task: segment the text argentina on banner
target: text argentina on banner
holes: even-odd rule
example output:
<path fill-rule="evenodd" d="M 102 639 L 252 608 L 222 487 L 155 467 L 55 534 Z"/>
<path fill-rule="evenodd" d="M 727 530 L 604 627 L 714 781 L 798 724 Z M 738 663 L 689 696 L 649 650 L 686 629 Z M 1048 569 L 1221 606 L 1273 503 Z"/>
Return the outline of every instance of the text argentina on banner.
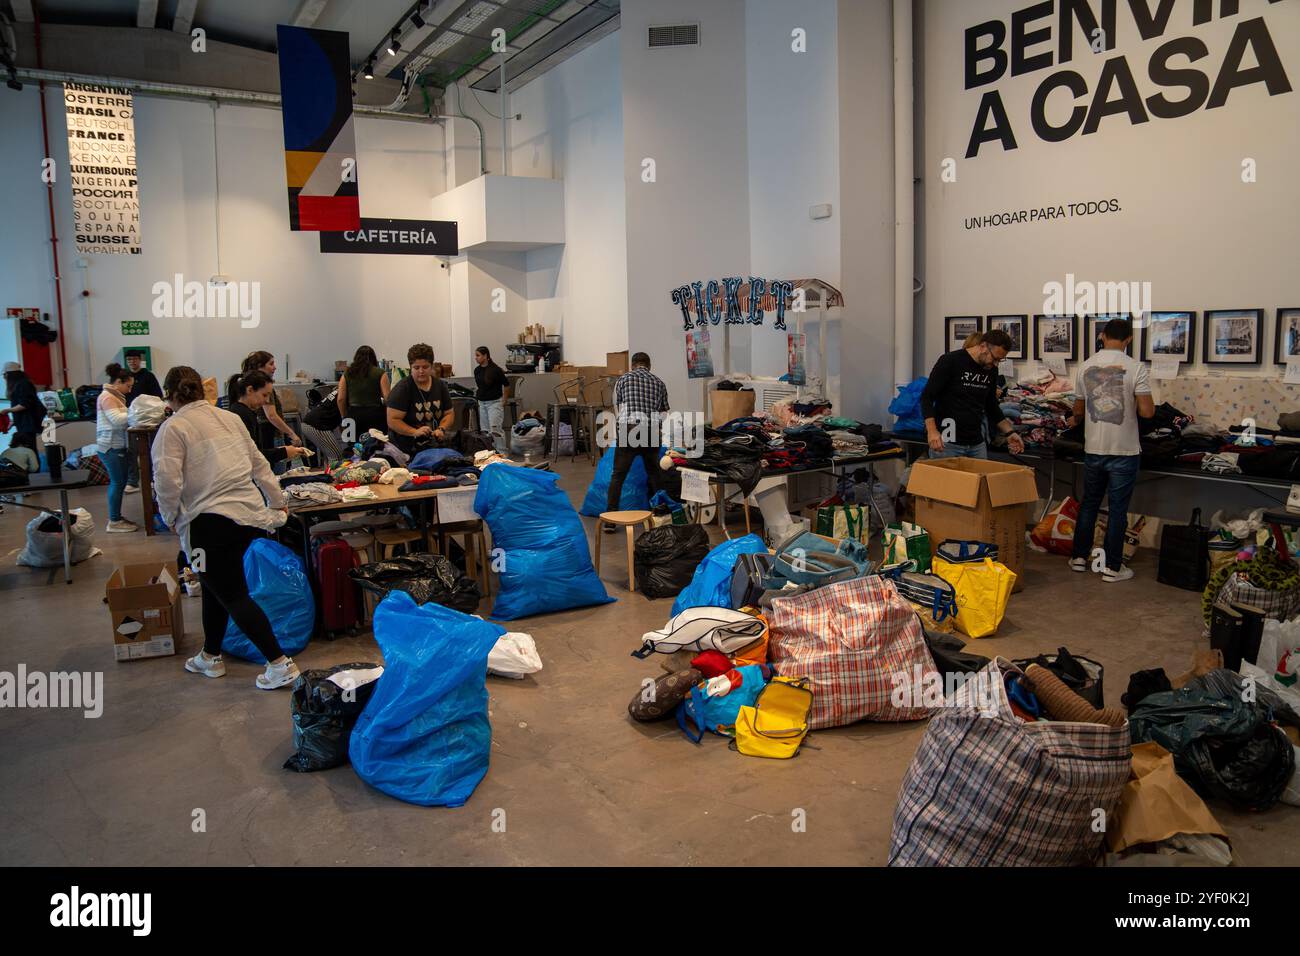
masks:
<path fill-rule="evenodd" d="M 291 231 L 339 231 L 360 228 L 359 196 L 348 38 L 347 33 L 277 25 L 277 34 L 282 116 Z"/>
<path fill-rule="evenodd" d="M 140 213 L 133 116 L 134 110 L 133 96 L 128 90 L 114 87 L 65 83 L 64 88 L 65 110 L 69 149 L 69 163 L 74 214 L 74 237 L 78 253 L 140 254 Z"/>

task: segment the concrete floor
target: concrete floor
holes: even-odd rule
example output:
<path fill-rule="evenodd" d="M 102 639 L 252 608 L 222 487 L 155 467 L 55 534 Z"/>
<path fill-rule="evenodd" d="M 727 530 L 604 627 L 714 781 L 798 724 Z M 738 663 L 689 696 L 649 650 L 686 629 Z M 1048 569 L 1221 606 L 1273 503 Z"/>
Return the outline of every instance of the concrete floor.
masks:
<path fill-rule="evenodd" d="M 658 664 L 629 657 L 643 632 L 663 625 L 672 602 L 627 593 L 621 534 L 604 539 L 604 576 L 617 603 L 514 623 L 535 637 L 546 669 L 524 681 L 488 678 L 493 735 L 490 771 L 466 806 L 455 810 L 409 806 L 367 787 L 349 767 L 306 775 L 280 769 L 292 749 L 288 692 L 261 692 L 252 685 L 258 667 L 231 660 L 221 681 L 184 673 L 182 660 L 201 646 L 198 601 L 187 598 L 187 636 L 176 657 L 114 664 L 103 594 L 105 578 L 120 563 L 175 557 L 176 538 L 96 534 L 105 553 L 75 568 L 71 587 L 58 572 L 14 566 L 30 511 L 9 507 L 0 520 L 0 604 L 8 625 L 0 645 L 0 670 L 103 670 L 106 704 L 99 720 L 62 710 L 0 710 L 0 865 L 489 864 L 597 865 L 712 864 L 880 865 L 885 862 L 897 790 L 925 724 L 861 724 L 813 734 L 797 759 L 788 762 L 745 758 L 714 736 L 693 747 L 671 722 L 639 726 L 626 716 L 626 704 Z M 1062 559 L 1031 555 L 1025 590 L 1014 597 L 1002 632 L 971 648 L 983 654 L 1022 657 L 1064 646 L 1105 663 L 1107 703 L 1117 705 L 1132 670 L 1156 666 L 1180 674 L 1201 642 L 1196 595 L 1155 584 L 1152 553 L 1140 552 L 1134 582 L 1115 586 L 1068 572 Z M 1256 816 L 1214 805 L 1242 865 L 1300 865 L 1300 811 L 1282 805 Z M 312 644 L 296 659 L 303 668 L 381 658 L 366 635 Z M 591 469 L 563 464 L 564 486 L 576 502 L 585 489 Z M 74 504 L 89 508 L 103 529 L 104 489 L 74 493 Z M 799 809 L 806 814 L 806 831 L 793 832 L 792 819 Z M 199 808 L 207 815 L 205 833 L 191 825 Z M 136 517 L 140 499 L 127 498 L 127 517 Z"/>

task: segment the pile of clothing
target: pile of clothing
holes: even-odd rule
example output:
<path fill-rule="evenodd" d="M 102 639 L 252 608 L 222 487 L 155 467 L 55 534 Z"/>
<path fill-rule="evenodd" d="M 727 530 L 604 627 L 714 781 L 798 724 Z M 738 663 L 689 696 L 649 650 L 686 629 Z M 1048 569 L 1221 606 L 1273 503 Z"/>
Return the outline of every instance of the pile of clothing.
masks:
<path fill-rule="evenodd" d="M 1069 380 L 1048 372 L 1037 380 L 1009 383 L 1000 400 L 1000 407 L 1028 448 L 1046 449 L 1052 447 L 1058 435 L 1067 431 L 1067 421 L 1072 415 L 1075 396 Z"/>

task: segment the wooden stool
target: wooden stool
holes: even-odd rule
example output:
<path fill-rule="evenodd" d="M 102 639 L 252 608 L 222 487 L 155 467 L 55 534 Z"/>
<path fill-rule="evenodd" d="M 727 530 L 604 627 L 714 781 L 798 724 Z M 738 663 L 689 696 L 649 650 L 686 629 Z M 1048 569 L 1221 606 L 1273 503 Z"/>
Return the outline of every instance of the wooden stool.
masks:
<path fill-rule="evenodd" d="M 404 553 L 410 553 L 410 544 L 424 539 L 424 533 L 411 529 L 381 529 L 374 532 L 374 538 L 379 546 L 381 559 L 386 560 L 394 556 L 395 548 L 402 546 Z"/>
<path fill-rule="evenodd" d="M 594 550 L 595 559 L 594 561 L 595 569 L 598 579 L 600 574 L 601 539 L 604 525 L 626 528 L 629 591 L 635 591 L 634 552 L 634 528 L 639 525 L 648 530 L 650 526 L 651 512 L 642 510 L 607 512 L 600 514 L 597 520 Z"/>
<path fill-rule="evenodd" d="M 457 537 L 466 555 L 466 573 L 478 583 L 484 595 L 491 595 L 491 571 L 490 554 L 482 519 L 436 525 L 438 553 L 447 554 L 447 538 Z M 433 528 L 429 534 L 433 536 Z"/>

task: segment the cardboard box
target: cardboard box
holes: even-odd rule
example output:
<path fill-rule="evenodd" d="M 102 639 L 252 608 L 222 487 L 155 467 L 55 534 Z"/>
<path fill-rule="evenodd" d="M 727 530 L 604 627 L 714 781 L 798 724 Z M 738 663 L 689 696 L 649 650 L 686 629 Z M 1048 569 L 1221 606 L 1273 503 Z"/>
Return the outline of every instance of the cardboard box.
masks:
<path fill-rule="evenodd" d="M 907 490 L 915 499 L 915 523 L 926 529 L 930 538 L 932 553 L 943 540 L 975 540 L 997 544 L 1000 562 L 1017 574 L 1015 590 L 1021 590 L 1024 582 L 1025 535 L 1028 521 L 1028 505 L 1038 498 L 1034 471 L 1030 467 L 970 458 L 919 460 L 913 464 Z"/>
<path fill-rule="evenodd" d="M 615 375 L 619 375 L 629 371 L 630 365 L 630 354 L 628 350 L 607 353 L 607 363 L 606 367 L 608 374 Z"/>
<path fill-rule="evenodd" d="M 184 633 L 182 602 L 184 591 L 178 583 L 176 565 L 162 562 L 126 565 L 116 569 L 106 585 L 106 596 L 110 612 L 116 661 L 175 655 L 176 643 Z"/>

